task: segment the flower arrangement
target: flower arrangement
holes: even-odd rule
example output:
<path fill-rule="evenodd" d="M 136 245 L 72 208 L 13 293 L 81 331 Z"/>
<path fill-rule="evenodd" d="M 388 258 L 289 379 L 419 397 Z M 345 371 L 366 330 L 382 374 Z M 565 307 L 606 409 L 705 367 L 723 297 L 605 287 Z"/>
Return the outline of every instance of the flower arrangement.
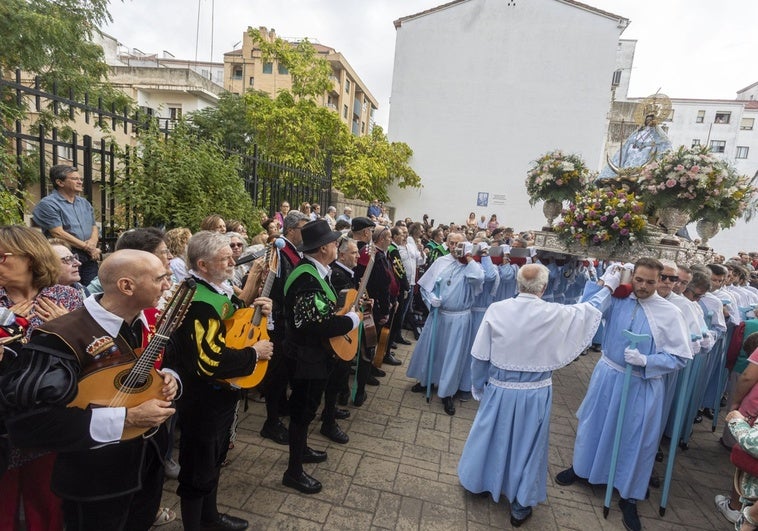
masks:
<path fill-rule="evenodd" d="M 706 201 L 698 205 L 692 216 L 695 220 L 704 220 L 719 223 L 722 228 L 727 228 L 733 226 L 737 220 L 745 215 L 749 219 L 754 213 L 758 199 L 758 191 L 752 183 L 753 179 L 738 174 L 735 168 L 724 161 L 719 161 L 724 177 L 718 195 L 713 195 Z"/>
<path fill-rule="evenodd" d="M 530 197 L 529 202 L 533 207 L 539 200 L 554 200 L 558 201 L 571 200 L 576 194 L 584 189 L 590 183 L 590 172 L 581 158 L 574 154 L 566 154 L 560 150 L 556 150 L 547 153 L 536 160 L 527 174 L 526 183 L 527 192 Z"/>
<path fill-rule="evenodd" d="M 717 201 L 728 177 L 724 164 L 706 148 L 696 147 L 691 149 L 681 145 L 677 150 L 668 151 L 659 160 L 651 162 L 643 168 L 638 181 L 640 198 L 648 208 L 648 213 L 652 214 L 657 209 L 672 207 L 689 212 L 695 220 L 695 213 L 705 204 L 711 204 Z"/>
<path fill-rule="evenodd" d="M 590 189 L 576 195 L 573 202 L 562 212 L 562 219 L 556 226 L 556 235 L 569 247 L 579 245 L 588 247 L 601 246 L 611 250 L 616 250 L 637 243 L 644 243 L 646 239 L 646 225 L 647 219 L 643 212 L 644 206 L 633 193 L 618 189 L 614 190 L 604 189 Z"/>

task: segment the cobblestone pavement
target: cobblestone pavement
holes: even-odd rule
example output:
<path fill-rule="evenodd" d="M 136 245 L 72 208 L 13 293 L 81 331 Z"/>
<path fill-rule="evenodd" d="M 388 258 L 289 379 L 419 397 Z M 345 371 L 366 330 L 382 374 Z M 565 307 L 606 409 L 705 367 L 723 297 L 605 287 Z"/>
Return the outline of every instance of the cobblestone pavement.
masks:
<path fill-rule="evenodd" d="M 350 407 L 352 417 L 338 422 L 351 438 L 347 445 L 335 444 L 318 433 L 321 424 L 314 421 L 308 445 L 329 451 L 326 463 L 306 466 L 306 470 L 325 485 L 321 493 L 306 496 L 280 484 L 287 462 L 287 448 L 260 437 L 258 433 L 265 417 L 264 405 L 250 401 L 249 411 L 241 414 L 236 446 L 229 454 L 229 465 L 223 468 L 218 498 L 220 509 L 249 520 L 251 529 L 340 530 L 398 529 L 403 530 L 460 530 L 510 529 L 508 504 L 502 497 L 500 503 L 465 492 L 459 484 L 455 470 L 478 405 L 477 401 L 456 402 L 457 415 L 447 416 L 438 397 L 428 405 L 423 396 L 409 391 L 414 382 L 405 377 L 405 370 L 414 346 L 396 351 L 404 366 L 383 368 L 387 373 L 380 387 L 368 387 L 369 398 L 361 408 Z M 574 414 L 583 397 L 598 354 L 590 353 L 553 375 L 554 386 L 549 457 L 548 501 L 535 508 L 533 517 L 520 529 L 545 530 L 624 530 L 616 494 L 607 520 L 603 518 L 604 488 L 583 484 L 561 487 L 554 483 L 553 476 L 571 463 L 577 421 Z M 733 474 L 727 451 L 718 444 L 723 421 L 713 434 L 709 423 L 696 425 L 688 450 L 678 453 L 665 517 L 659 517 L 660 489 L 651 489 L 650 500 L 639 501 L 639 513 L 645 530 L 726 530 L 734 528 L 715 510 L 713 495 L 728 492 Z M 175 480 L 166 480 L 163 503 L 180 513 Z M 181 529 L 179 520 L 159 528 L 166 531 Z M 655 467 L 663 480 L 665 461 Z"/>

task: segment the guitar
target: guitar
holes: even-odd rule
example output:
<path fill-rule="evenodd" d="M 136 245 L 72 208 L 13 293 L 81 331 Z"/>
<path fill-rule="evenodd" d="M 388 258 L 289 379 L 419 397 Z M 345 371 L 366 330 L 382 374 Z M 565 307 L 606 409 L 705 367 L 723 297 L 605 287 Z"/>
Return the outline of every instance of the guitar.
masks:
<path fill-rule="evenodd" d="M 194 279 L 186 279 L 180 284 L 157 320 L 155 333 L 140 356 L 138 348 L 134 352 L 139 355 L 135 360 L 133 356 L 119 356 L 114 364 L 96 370 L 85 376 L 79 381 L 77 395 L 67 406 L 85 409 L 89 407 L 135 407 L 152 398 L 164 399 L 161 393 L 163 380 L 154 367 L 155 362 L 172 333 L 178 328 L 190 305 L 196 289 L 196 285 Z M 132 427 L 123 429 L 121 440 L 129 440 L 145 434 L 150 428 Z"/>
<path fill-rule="evenodd" d="M 383 362 L 384 357 L 389 350 L 388 349 L 390 334 L 395 316 L 394 312 L 393 312 L 390 319 L 382 329 L 379 335 L 379 339 L 375 350 L 372 362 L 375 367 L 380 368 Z"/>
<path fill-rule="evenodd" d="M 224 321 L 226 329 L 226 345 L 231 348 L 240 349 L 251 347 L 259 341 L 269 339 L 267 328 L 267 320 L 262 314 L 261 306 L 251 308 L 240 308 L 228 319 Z M 261 293 L 262 297 L 268 297 L 272 289 L 276 276 L 276 271 L 278 267 L 278 249 L 284 247 L 284 240 L 277 239 L 267 247 L 265 260 L 267 264 L 267 270 Z M 260 384 L 267 370 L 268 360 L 259 359 L 256 363 L 252 373 L 245 376 L 229 378 L 223 380 L 234 388 L 245 389 L 250 389 Z"/>
<path fill-rule="evenodd" d="M 360 304 L 366 288 L 375 260 L 375 248 L 373 242 L 368 242 L 368 251 L 369 259 L 358 290 L 352 289 L 341 290 L 339 295 L 338 304 L 342 303 L 340 308 L 335 315 L 344 315 L 353 310 L 363 317 L 364 337 L 366 337 L 366 344 L 370 347 L 376 344 L 376 331 L 373 320 L 368 311 L 365 316 L 360 310 Z M 356 356 L 359 347 L 358 338 L 358 327 L 343 335 L 333 337 L 329 339 L 331 347 L 340 358 L 346 361 L 350 361 Z M 373 336 L 373 343 L 370 341 Z"/>

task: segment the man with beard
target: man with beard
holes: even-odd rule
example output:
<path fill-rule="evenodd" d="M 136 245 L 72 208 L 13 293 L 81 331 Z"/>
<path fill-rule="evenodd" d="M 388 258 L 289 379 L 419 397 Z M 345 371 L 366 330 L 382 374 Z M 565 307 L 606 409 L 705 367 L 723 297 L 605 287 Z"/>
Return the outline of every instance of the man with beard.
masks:
<path fill-rule="evenodd" d="M 570 485 L 581 477 L 596 485 L 607 485 L 614 440 L 613 435 L 618 418 L 626 364 L 634 366 L 630 383 L 614 484 L 621 496 L 620 504 L 626 529 L 637 531 L 641 529 L 635 501 L 645 497 L 652 471 L 661 430 L 665 387 L 661 376 L 682 368 L 691 357 L 689 333 L 680 312 L 655 293 L 663 266 L 659 261 L 651 258 L 641 258 L 635 264 L 632 276 L 632 294 L 625 298 L 614 298 L 609 308 L 604 310 L 605 326 L 602 344 L 602 355 L 595 367 L 584 399 L 577 413 L 578 423 L 572 466 L 558 474 L 555 479 L 559 485 Z M 623 333 L 625 330 L 646 337 L 633 349 Z M 586 287 L 585 298 L 601 288 L 593 284 Z"/>

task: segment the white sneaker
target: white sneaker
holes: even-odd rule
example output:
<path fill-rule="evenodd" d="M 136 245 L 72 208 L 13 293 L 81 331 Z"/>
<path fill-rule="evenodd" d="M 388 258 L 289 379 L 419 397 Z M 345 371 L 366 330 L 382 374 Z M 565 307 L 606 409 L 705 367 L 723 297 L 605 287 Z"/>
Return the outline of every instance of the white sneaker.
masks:
<path fill-rule="evenodd" d="M 171 458 L 167 460 L 166 459 L 164 468 L 166 476 L 171 479 L 177 479 L 180 471 L 180 465 L 172 458 Z"/>
<path fill-rule="evenodd" d="M 714 499 L 714 503 L 721 514 L 729 521 L 733 523 L 737 522 L 741 515 L 740 509 L 732 509 L 729 507 L 730 497 L 723 495 L 716 495 Z"/>

